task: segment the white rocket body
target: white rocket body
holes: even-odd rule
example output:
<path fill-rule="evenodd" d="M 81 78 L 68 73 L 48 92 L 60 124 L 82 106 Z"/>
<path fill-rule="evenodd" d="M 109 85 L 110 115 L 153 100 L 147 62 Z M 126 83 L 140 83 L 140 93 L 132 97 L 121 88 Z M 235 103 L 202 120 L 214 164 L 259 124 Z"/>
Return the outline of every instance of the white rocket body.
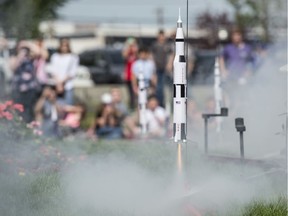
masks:
<path fill-rule="evenodd" d="M 214 88 L 215 106 L 215 113 L 219 113 L 221 112 L 221 108 L 223 104 L 222 90 L 221 83 L 221 76 L 219 67 L 219 63 L 218 58 L 215 59 L 214 74 Z M 216 117 L 216 121 L 217 125 L 216 127 L 216 131 L 219 132 L 221 131 L 221 125 L 223 120 L 222 117 Z"/>
<path fill-rule="evenodd" d="M 180 142 L 178 141 L 186 142 L 187 128 L 187 118 L 186 120 L 187 112 L 187 87 L 186 68 L 186 64 L 184 42 L 184 36 L 182 26 L 182 22 L 180 16 L 180 11 L 179 13 L 179 18 L 177 22 L 177 27 L 175 43 L 175 56 L 173 64 L 173 87 L 174 91 L 173 100 L 173 137 L 175 142 Z"/>
<path fill-rule="evenodd" d="M 138 77 L 138 96 L 139 114 L 139 121 L 141 129 L 142 134 L 146 134 L 147 132 L 147 124 L 146 113 L 147 95 L 147 89 L 146 87 L 143 73 L 140 73 Z"/>

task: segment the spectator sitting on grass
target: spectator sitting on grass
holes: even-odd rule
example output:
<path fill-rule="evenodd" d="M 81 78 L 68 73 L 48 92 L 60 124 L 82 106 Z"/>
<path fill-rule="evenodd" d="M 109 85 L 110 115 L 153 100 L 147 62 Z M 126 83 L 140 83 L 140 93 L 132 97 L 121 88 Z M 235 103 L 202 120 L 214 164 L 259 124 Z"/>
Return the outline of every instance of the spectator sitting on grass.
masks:
<path fill-rule="evenodd" d="M 57 137 L 59 136 L 58 126 L 59 112 L 59 107 L 57 103 L 57 95 L 55 87 L 50 86 L 46 86 L 48 87 L 45 87 L 42 94 L 35 107 L 35 112 L 36 120 L 41 123 L 41 127 L 43 131 L 44 135 L 48 136 Z"/>
<path fill-rule="evenodd" d="M 160 138 L 164 136 L 166 131 L 166 125 L 168 118 L 168 116 L 165 109 L 160 106 L 157 98 L 155 95 L 151 95 L 148 99 L 146 114 L 147 127 L 148 129 L 147 133 L 147 137 L 152 138 Z M 128 138 L 134 138 L 140 135 L 141 130 L 139 126 L 139 113 L 137 113 L 126 118 L 124 123 L 125 127 L 123 132 L 125 137 Z"/>
<path fill-rule="evenodd" d="M 112 98 L 110 94 L 106 93 L 102 95 L 102 104 L 99 112 L 97 112 L 94 124 L 88 132 L 88 135 L 94 137 L 110 139 L 117 139 L 122 138 L 122 130 L 120 126 L 120 121 L 119 114 L 112 104 Z"/>
<path fill-rule="evenodd" d="M 63 111 L 65 114 L 65 116 L 63 120 L 60 120 L 59 124 L 61 127 L 62 135 L 67 135 L 75 133 L 79 131 L 81 122 L 85 116 L 85 106 L 83 103 L 79 102 L 72 106 L 70 105 L 66 105 L 62 107 Z"/>
<path fill-rule="evenodd" d="M 116 87 L 111 89 L 112 103 L 112 104 L 119 114 L 120 119 L 123 120 L 128 114 L 128 110 L 126 104 L 123 102 L 121 92 L 119 88 Z"/>

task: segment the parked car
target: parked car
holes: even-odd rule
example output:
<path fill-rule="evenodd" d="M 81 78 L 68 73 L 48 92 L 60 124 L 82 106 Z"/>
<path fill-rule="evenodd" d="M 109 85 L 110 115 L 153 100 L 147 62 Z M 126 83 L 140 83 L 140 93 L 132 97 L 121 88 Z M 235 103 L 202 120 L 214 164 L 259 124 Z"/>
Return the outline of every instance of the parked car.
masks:
<path fill-rule="evenodd" d="M 106 83 L 112 84 L 116 83 L 118 84 L 123 82 L 124 62 L 122 56 L 121 49 L 112 48 L 104 48 L 85 51 L 79 55 L 80 61 L 80 65 L 84 66 L 88 68 L 91 75 L 91 77 L 95 84 L 108 84 Z"/>

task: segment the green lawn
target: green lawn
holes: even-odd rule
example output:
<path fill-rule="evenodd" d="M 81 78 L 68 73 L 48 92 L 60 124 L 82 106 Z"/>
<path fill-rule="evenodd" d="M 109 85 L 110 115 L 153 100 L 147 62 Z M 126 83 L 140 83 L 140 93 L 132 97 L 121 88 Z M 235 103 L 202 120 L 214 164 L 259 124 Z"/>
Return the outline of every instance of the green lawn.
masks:
<path fill-rule="evenodd" d="M 270 176 L 247 181 L 247 177 L 263 171 L 261 168 L 236 165 L 232 164 L 219 164 L 205 160 L 200 151 L 191 145 L 183 150 L 184 173 L 181 180 L 188 188 L 182 195 L 169 198 L 169 204 L 162 202 L 168 200 L 167 196 L 156 192 L 160 186 L 162 193 L 170 189 L 169 184 L 174 182 L 173 178 L 177 178 L 176 157 L 176 147 L 174 143 L 169 142 L 146 140 L 138 140 L 100 141 L 94 142 L 83 139 L 78 139 L 71 141 L 43 140 L 29 135 L 19 136 L 13 137 L 5 136 L 6 140 L 0 140 L 0 207 L 1 215 L 14 216 L 51 216 L 59 215 L 63 216 L 102 215 L 194 215 L 187 213 L 186 208 L 191 206 L 200 212 L 202 216 L 224 216 L 267 216 L 287 216 L 286 178 L 282 176 Z M 186 196 L 196 186 L 202 189 Z M 164 206 L 165 211 L 153 210 L 160 205 Z M 141 205 L 145 205 L 145 210 L 139 210 Z M 156 204 L 150 200 L 156 199 Z M 245 194 L 253 190 L 250 195 Z M 123 201 L 123 205 L 117 205 Z M 127 206 L 131 202 L 131 207 Z M 74 172 L 75 176 L 70 175 Z"/>

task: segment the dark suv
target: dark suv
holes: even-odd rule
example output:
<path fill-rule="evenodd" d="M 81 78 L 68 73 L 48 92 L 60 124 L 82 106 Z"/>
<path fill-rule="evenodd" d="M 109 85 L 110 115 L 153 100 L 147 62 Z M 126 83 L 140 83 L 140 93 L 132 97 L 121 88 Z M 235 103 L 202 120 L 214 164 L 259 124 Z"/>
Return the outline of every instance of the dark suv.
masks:
<path fill-rule="evenodd" d="M 95 84 L 120 83 L 124 82 L 123 81 L 124 65 L 124 61 L 122 57 L 121 49 L 109 48 L 104 48 L 100 49 L 97 49 L 85 51 L 79 55 L 81 65 L 86 66 L 89 70 L 91 77 Z"/>

